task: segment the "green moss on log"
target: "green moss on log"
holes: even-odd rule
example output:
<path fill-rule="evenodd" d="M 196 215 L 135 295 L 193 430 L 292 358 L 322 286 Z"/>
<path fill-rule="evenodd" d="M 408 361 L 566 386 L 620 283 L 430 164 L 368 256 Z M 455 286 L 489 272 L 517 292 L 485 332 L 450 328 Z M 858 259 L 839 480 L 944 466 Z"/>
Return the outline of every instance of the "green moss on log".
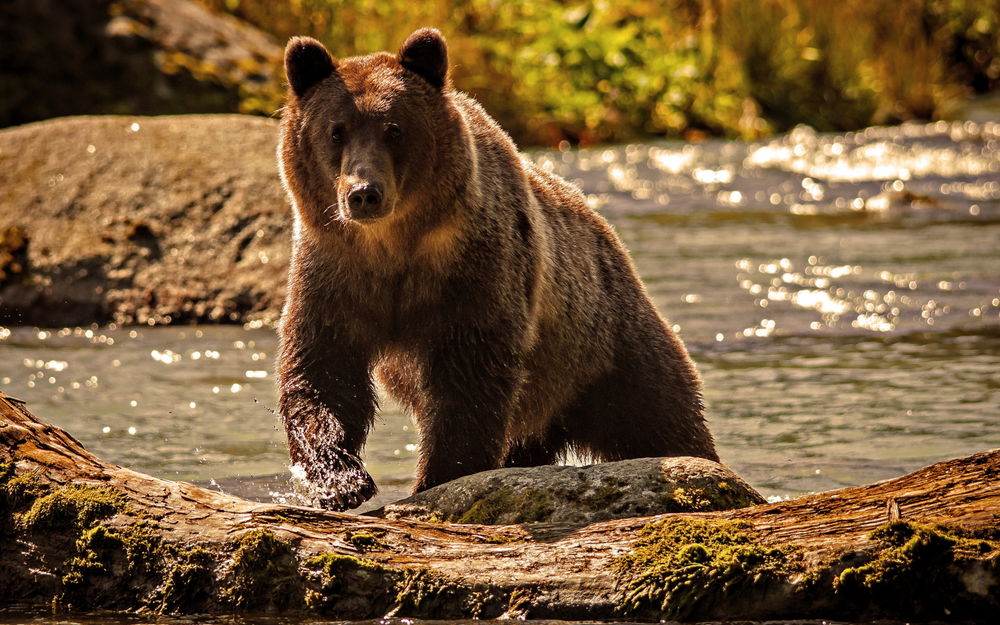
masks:
<path fill-rule="evenodd" d="M 14 476 L 4 484 L 3 494 L 10 511 L 23 511 L 37 499 L 49 492 L 49 488 L 34 477 L 29 475 Z"/>
<path fill-rule="evenodd" d="M 109 487 L 81 485 L 54 487 L 29 474 L 17 476 L 13 463 L 0 463 L 0 531 L 39 536 L 45 531 L 48 544 L 64 545 L 69 557 L 50 569 L 59 583 L 39 598 L 59 606 L 82 610 L 140 611 L 161 614 L 194 614 L 224 610 L 242 612 L 313 612 L 348 619 L 370 619 L 388 615 L 459 618 L 501 614 L 501 599 L 488 585 L 470 585 L 422 568 L 390 569 L 371 560 L 330 553 L 303 561 L 294 544 L 265 529 L 249 530 L 225 546 L 230 559 L 220 564 L 218 554 L 199 546 L 166 542 L 151 519 L 137 519 L 124 494 Z M 344 538 L 360 551 L 384 548 L 383 536 L 378 533 L 350 532 Z"/>
<path fill-rule="evenodd" d="M 355 532 L 351 531 L 346 534 L 345 539 L 361 553 L 373 550 L 384 548 L 385 544 L 381 537 L 371 533 L 359 532 Z"/>
<path fill-rule="evenodd" d="M 452 579 L 426 568 L 389 568 L 371 560 L 327 552 L 305 562 L 308 589 L 305 596 L 306 605 L 312 611 L 345 619 L 371 619 L 383 616 L 438 618 L 476 618 L 499 615 L 508 598 L 487 585 L 474 585 Z"/>
<path fill-rule="evenodd" d="M 797 553 L 789 548 L 763 544 L 751 524 L 740 521 L 712 521 L 692 519 L 670 519 L 644 526 L 631 552 L 618 560 L 615 568 L 619 593 L 619 609 L 623 615 L 654 618 L 685 619 L 697 614 L 702 605 L 723 603 L 732 595 L 757 588 L 786 577 L 796 566 Z"/>
<path fill-rule="evenodd" d="M 212 605 L 215 591 L 215 556 L 201 547 L 190 548 L 166 542 L 144 521 L 117 527 L 99 525 L 83 530 L 75 546 L 75 553 L 63 565 L 62 592 L 56 599 L 56 603 L 82 609 L 102 609 L 141 610 L 156 613 L 192 613 L 203 611 Z"/>
<path fill-rule="evenodd" d="M 472 586 L 454 580 L 426 568 L 408 568 L 401 571 L 401 576 L 398 582 L 392 615 L 431 618 L 481 618 L 483 614 L 483 606 Z"/>
<path fill-rule="evenodd" d="M 125 495 L 111 487 L 80 484 L 55 487 L 40 480 L 35 473 L 17 474 L 14 463 L 0 463 L 0 507 L 2 511 L 0 522 L 5 531 L 13 530 L 30 532 L 53 530 L 82 530 L 90 528 L 99 521 L 128 511 Z"/>
<path fill-rule="evenodd" d="M 146 609 L 159 614 L 170 614 L 204 612 L 213 602 L 215 594 L 215 572 L 216 554 L 201 547 L 187 548 L 178 548 L 169 544 L 164 546 L 171 551 L 171 557 L 166 561 L 161 583 L 145 603 Z"/>
<path fill-rule="evenodd" d="M 270 531 L 263 529 L 255 529 L 244 534 L 230 543 L 227 550 L 233 554 L 223 572 L 218 596 L 224 604 L 241 611 L 261 610 L 266 611 L 300 609 L 305 603 L 304 595 L 305 591 L 304 579 L 299 571 L 296 551 L 292 544 L 278 538 Z"/>
<path fill-rule="evenodd" d="M 97 487 L 86 485 L 71 485 L 56 489 L 42 496 L 35 498 L 28 510 L 18 516 L 17 521 L 19 526 L 28 531 L 73 527 L 80 529 L 92 526 L 96 521 L 110 517 L 126 509 L 124 494 L 110 487 Z M 32 492 L 37 495 L 41 492 L 36 487 Z"/>
<path fill-rule="evenodd" d="M 0 463 L 0 533 L 6 534 L 18 528 L 17 517 L 25 510 L 32 505 L 37 498 L 46 494 L 49 490 L 47 486 L 31 475 L 16 475 L 14 463 Z"/>
<path fill-rule="evenodd" d="M 358 619 L 375 618 L 385 614 L 394 596 L 399 574 L 372 561 L 334 553 L 326 553 L 309 559 L 305 564 L 309 588 L 305 594 L 305 602 L 308 608 L 321 614 L 334 615 L 340 618 Z"/>
<path fill-rule="evenodd" d="M 1000 597 L 983 582 L 1000 572 L 1000 543 L 989 540 L 961 537 L 947 529 L 898 520 L 874 530 L 869 536 L 878 546 L 865 564 L 844 569 L 834 580 L 835 593 L 843 600 L 857 606 L 858 613 L 920 619 L 951 618 L 974 619 L 1000 609 Z"/>
<path fill-rule="evenodd" d="M 65 562 L 62 580 L 63 591 L 56 602 L 82 608 L 94 606 L 130 608 L 143 603 L 151 588 L 157 585 L 164 569 L 164 551 L 161 539 L 143 524 L 134 524 L 118 528 L 96 525 L 83 530 L 76 542 L 76 553 Z"/>

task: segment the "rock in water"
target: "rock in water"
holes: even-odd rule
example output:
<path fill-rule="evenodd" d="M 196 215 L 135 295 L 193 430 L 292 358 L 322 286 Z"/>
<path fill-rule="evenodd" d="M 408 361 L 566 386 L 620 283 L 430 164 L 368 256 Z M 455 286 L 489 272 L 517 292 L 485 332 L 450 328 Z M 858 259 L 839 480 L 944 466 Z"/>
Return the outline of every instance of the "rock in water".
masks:
<path fill-rule="evenodd" d="M 405 518 L 481 524 L 507 524 L 541 522 L 582 523 L 674 512 L 696 512 L 735 509 L 766 502 L 764 498 L 741 478 L 723 465 L 705 459 L 689 457 L 643 458 L 585 466 L 548 466 L 496 469 L 459 478 L 384 507 L 368 514 L 392 519 Z"/>
<path fill-rule="evenodd" d="M 58 326 L 98 323 L 237 322 L 276 320 L 282 303 L 288 262 L 290 215 L 274 162 L 277 122 L 265 119 L 238 115 L 191 115 L 156 117 L 83 117 L 59 119 L 0 130 L 0 324 Z"/>

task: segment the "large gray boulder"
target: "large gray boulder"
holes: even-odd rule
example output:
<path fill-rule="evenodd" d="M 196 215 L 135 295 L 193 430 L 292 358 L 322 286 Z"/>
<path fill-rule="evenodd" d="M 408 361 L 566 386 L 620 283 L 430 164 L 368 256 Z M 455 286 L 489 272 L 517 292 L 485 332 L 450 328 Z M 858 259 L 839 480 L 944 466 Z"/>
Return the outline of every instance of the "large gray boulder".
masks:
<path fill-rule="evenodd" d="M 280 313 L 290 248 L 291 213 L 279 180 L 276 163 L 277 121 L 233 114 L 154 117 L 77 117 L 36 123 L 0 131 L 0 324 L 58 326 L 104 323 L 235 322 L 275 320 Z"/>
<path fill-rule="evenodd" d="M 558 523 L 584 523 L 673 512 L 696 512 L 735 509 L 766 502 L 764 498 L 743 480 L 724 465 L 700 458 L 675 457 L 671 458 L 643 458 L 585 466 L 546 466 L 498 469 L 462 477 L 384 507 L 368 514 L 393 519 L 406 518 L 480 524 L 507 524 L 541 522 Z"/>

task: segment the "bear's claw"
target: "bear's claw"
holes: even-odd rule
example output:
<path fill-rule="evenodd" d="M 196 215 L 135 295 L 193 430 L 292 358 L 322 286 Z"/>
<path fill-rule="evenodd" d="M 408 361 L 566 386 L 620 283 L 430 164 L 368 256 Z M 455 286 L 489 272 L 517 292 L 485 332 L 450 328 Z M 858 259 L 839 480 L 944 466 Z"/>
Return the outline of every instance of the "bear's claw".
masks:
<path fill-rule="evenodd" d="M 349 487 L 342 487 L 338 490 L 329 492 L 319 496 L 318 501 L 320 507 L 327 510 L 342 511 L 356 508 L 372 497 L 377 493 L 377 485 L 366 471 L 360 481 Z"/>

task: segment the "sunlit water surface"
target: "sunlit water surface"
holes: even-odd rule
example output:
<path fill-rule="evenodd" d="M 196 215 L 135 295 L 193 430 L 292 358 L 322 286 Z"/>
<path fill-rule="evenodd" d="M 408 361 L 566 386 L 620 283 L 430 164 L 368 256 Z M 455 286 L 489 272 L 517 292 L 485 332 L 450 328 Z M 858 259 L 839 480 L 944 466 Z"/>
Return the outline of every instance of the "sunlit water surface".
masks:
<path fill-rule="evenodd" d="M 805 128 L 768 142 L 661 143 L 594 150 L 534 153 L 535 162 L 581 184 L 594 208 L 609 218 L 631 251 L 652 297 L 686 342 L 704 377 L 711 424 L 724 461 L 770 498 L 783 498 L 893 477 L 939 460 L 1000 446 L 1000 125 L 966 122 L 879 128 L 841 135 L 819 135 Z M 276 341 L 273 328 L 209 327 L 0 329 L 0 388 L 26 401 L 36 414 L 65 428 L 107 460 L 161 477 L 194 481 L 250 498 L 291 500 L 284 436 L 276 420 L 273 369 Z M 387 400 L 367 447 L 366 460 L 383 493 L 367 508 L 405 495 L 417 457 L 415 426 Z"/>

